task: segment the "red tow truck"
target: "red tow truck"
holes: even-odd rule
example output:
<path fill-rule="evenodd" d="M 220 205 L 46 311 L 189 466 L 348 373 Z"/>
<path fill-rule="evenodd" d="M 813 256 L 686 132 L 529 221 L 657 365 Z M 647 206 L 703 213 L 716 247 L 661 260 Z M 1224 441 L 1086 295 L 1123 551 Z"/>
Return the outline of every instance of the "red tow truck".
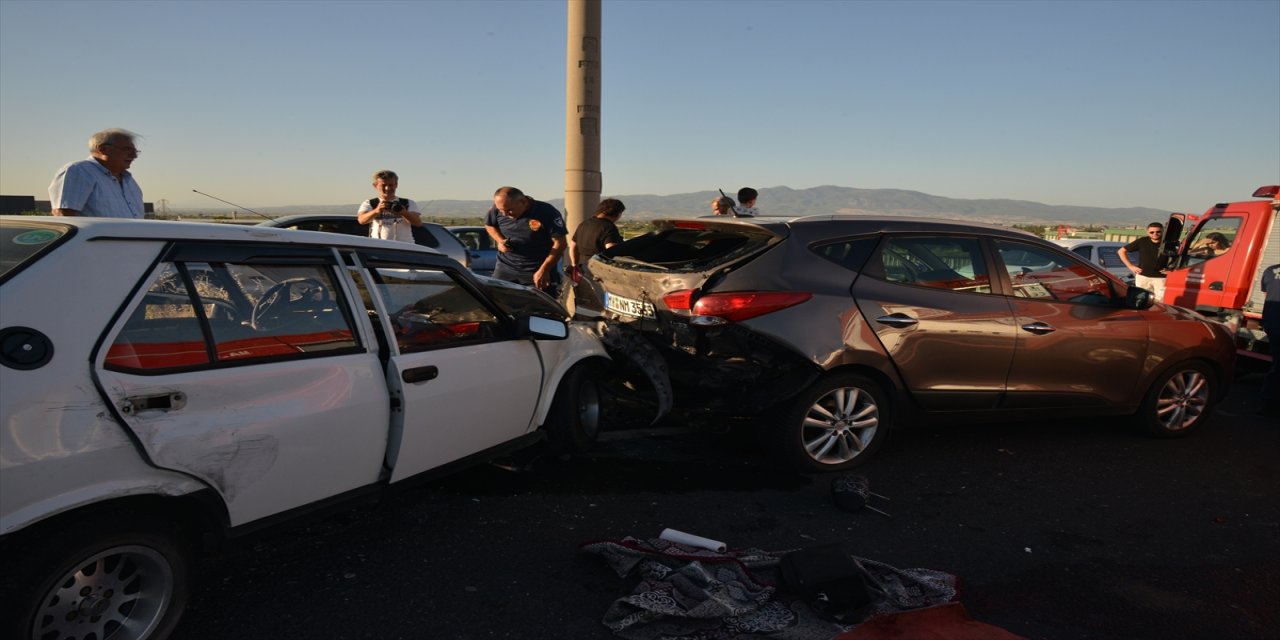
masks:
<path fill-rule="evenodd" d="M 1198 218 L 1175 213 L 1170 219 L 1166 230 L 1164 251 L 1170 256 L 1164 302 L 1194 310 L 1232 326 L 1237 336 L 1238 368 L 1243 371 L 1269 367 L 1272 359 L 1268 347 L 1267 338 L 1260 325 L 1264 296 L 1259 285 L 1263 269 L 1280 263 L 1280 185 L 1263 186 L 1254 192 L 1253 197 L 1267 199 L 1216 204 Z M 1179 241 L 1185 226 L 1192 226 L 1191 232 Z"/>

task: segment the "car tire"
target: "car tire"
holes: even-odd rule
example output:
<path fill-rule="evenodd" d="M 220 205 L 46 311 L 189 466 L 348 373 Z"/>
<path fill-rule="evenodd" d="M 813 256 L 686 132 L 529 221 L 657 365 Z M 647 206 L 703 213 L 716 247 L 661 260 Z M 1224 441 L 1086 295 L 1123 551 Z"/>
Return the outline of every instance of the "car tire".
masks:
<path fill-rule="evenodd" d="M 134 514 L 121 517 L 97 517 L 63 525 L 40 542 L 37 549 L 24 549 L 21 558 L 11 558 L 11 591 L 3 595 L 7 612 L 2 634 L 4 638 L 36 639 L 49 637 L 124 640 L 162 640 L 171 636 L 181 617 L 188 597 L 189 553 L 179 539 L 161 522 Z"/>
<path fill-rule="evenodd" d="M 1209 367 L 1201 363 L 1189 361 L 1174 366 L 1160 376 L 1148 391 L 1138 415 L 1139 423 L 1147 433 L 1157 437 L 1169 438 L 1187 436 L 1207 420 L 1212 410 L 1218 382 Z"/>
<path fill-rule="evenodd" d="M 561 381 L 548 416 L 548 429 L 553 447 L 559 450 L 577 453 L 587 451 L 599 436 L 602 412 L 599 388 L 591 366 L 579 363 Z"/>
<path fill-rule="evenodd" d="M 863 464 L 888 440 L 892 425 L 889 404 L 881 386 L 865 376 L 849 373 L 840 373 L 820 379 L 778 412 L 766 428 L 767 440 L 786 465 L 801 472 L 830 472 L 847 470 Z"/>

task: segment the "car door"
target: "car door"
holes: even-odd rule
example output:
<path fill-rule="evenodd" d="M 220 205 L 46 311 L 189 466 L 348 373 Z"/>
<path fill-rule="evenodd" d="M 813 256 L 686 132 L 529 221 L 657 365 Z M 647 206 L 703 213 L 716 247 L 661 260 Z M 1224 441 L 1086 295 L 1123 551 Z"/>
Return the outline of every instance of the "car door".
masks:
<path fill-rule="evenodd" d="M 362 255 L 367 301 L 378 317 L 390 344 L 385 376 L 397 405 L 391 416 L 391 445 L 387 454 L 393 482 L 501 445 L 531 432 L 545 376 L 535 341 L 516 337 L 515 325 L 451 268 Z"/>
<path fill-rule="evenodd" d="M 978 410 L 995 408 L 1003 392 L 1018 338 L 1007 298 L 993 294 L 989 266 L 976 237 L 965 236 L 904 234 L 887 236 L 875 251 L 851 290 L 863 317 L 871 325 L 896 366 L 908 390 L 928 410 Z"/>
<path fill-rule="evenodd" d="M 199 477 L 222 496 L 234 526 L 377 482 L 386 450 L 389 400 L 377 353 L 369 348 L 368 329 L 352 311 L 353 290 L 337 269 L 334 250 L 254 243 L 242 245 L 190 244 L 173 246 L 125 308 L 119 322 L 104 337 L 94 358 L 96 380 L 153 464 Z"/>
<path fill-rule="evenodd" d="M 992 244 L 1010 283 L 1008 300 L 1013 310 L 1017 344 L 1009 374 L 1004 408 L 1074 408 L 1131 403 L 1145 362 L 1149 338 L 1149 324 L 1142 312 L 1120 306 L 1121 297 L 1109 280 L 1076 256 L 1013 239 L 995 239 Z M 1031 255 L 1031 262 L 1043 265 L 1033 270 L 1004 261 L 1011 256 L 1021 264 Z"/>

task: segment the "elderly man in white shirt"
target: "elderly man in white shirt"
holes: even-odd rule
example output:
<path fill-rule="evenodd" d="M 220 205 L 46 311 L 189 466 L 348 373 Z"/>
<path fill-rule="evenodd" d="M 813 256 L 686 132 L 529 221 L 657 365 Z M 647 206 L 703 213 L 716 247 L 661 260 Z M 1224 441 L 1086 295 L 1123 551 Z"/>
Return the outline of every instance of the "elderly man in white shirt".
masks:
<path fill-rule="evenodd" d="M 93 134 L 88 143 L 91 154 L 89 158 L 67 164 L 58 171 L 49 188 L 52 213 L 57 216 L 75 216 L 144 218 L 143 192 L 128 170 L 140 152 L 135 145 L 136 134 L 123 129 L 108 129 Z"/>

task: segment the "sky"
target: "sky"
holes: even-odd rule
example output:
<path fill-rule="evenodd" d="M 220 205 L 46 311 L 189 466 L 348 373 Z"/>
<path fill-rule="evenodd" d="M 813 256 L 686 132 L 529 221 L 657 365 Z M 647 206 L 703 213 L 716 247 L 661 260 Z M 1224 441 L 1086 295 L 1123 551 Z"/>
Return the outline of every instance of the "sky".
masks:
<path fill-rule="evenodd" d="M 601 152 L 604 195 L 669 195 L 717 189 L 835 186 L 918 191 L 956 199 L 1009 198 L 1058 205 L 1153 208 L 1199 212 L 1216 202 L 1247 199 L 1258 186 L 1280 183 L 1280 0 L 1004 1 L 604 0 L 602 9 Z M 176 209 L 230 209 L 192 189 L 248 207 L 355 203 L 373 196 L 370 174 L 386 167 L 400 174 L 400 195 L 416 199 L 487 200 L 498 186 L 513 185 L 542 200 L 563 197 L 567 6 L 565 0 L 474 1 L 0 1 L 0 194 L 46 196 L 58 167 L 87 156 L 92 132 L 117 126 L 142 134 L 133 171 L 148 200 Z"/>

